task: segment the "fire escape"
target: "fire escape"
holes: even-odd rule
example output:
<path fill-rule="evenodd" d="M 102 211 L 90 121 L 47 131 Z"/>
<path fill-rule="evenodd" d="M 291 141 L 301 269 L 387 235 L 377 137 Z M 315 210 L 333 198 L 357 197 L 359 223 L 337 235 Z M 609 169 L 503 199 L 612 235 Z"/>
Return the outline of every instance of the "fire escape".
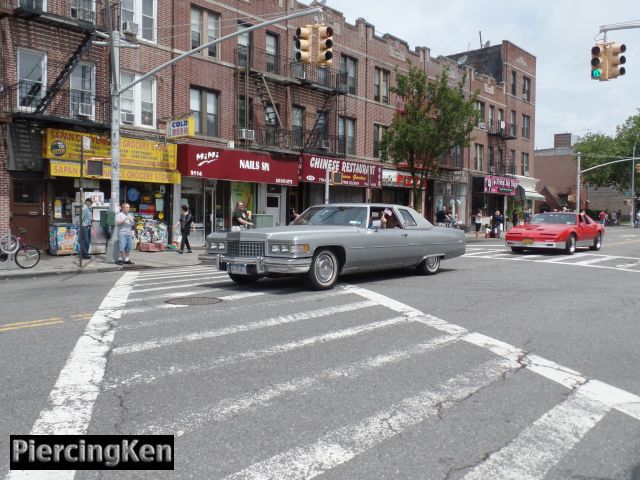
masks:
<path fill-rule="evenodd" d="M 334 69 L 292 62 L 286 57 L 252 47 L 239 45 L 236 52 L 236 142 L 244 148 L 264 150 L 282 154 L 299 155 L 302 151 L 331 155 L 341 154 L 337 135 L 330 133 L 330 126 L 336 129 L 338 115 L 345 108 L 340 105 L 339 99 L 346 91 L 346 83 L 342 74 Z M 294 118 L 294 105 L 317 112 L 312 128 L 308 129 Z"/>
<path fill-rule="evenodd" d="M 502 120 L 489 122 L 487 128 L 489 155 L 489 173 L 495 175 L 515 175 L 516 171 L 515 166 L 515 159 L 510 156 L 507 143 L 508 140 L 512 140 L 516 138 L 516 124 L 508 123 Z"/>

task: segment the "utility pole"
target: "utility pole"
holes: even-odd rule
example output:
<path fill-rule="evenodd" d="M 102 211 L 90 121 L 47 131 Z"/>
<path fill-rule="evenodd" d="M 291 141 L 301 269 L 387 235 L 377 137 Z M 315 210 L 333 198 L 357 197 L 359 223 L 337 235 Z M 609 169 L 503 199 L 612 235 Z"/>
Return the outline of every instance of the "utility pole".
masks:
<path fill-rule="evenodd" d="M 630 223 L 633 228 L 635 224 L 635 207 L 636 203 L 635 182 L 635 168 L 636 150 L 636 146 L 639 134 L 637 132 L 635 139 L 633 147 L 632 156 L 631 183 L 631 189 L 630 187 L 631 195 L 631 221 Z"/>
<path fill-rule="evenodd" d="M 120 47 L 125 46 L 133 46 L 127 43 L 122 44 L 122 38 L 119 30 L 113 28 L 113 22 L 110 1 L 107 5 L 107 25 L 109 30 L 113 77 L 111 91 L 111 158 L 112 162 L 111 177 L 111 193 L 110 210 L 115 213 L 116 205 L 120 203 L 119 193 L 120 189 L 120 119 L 121 113 L 120 98 L 121 94 L 161 70 L 205 49 L 234 37 L 254 31 L 276 23 L 312 14 L 322 15 L 322 8 L 318 7 L 303 10 L 258 24 L 224 36 L 204 44 L 181 55 L 153 69 L 149 72 L 141 76 L 126 86 L 120 87 Z M 111 260 L 115 263 L 117 253 L 114 248 Z M 115 235 L 112 235 L 111 245 L 115 246 Z"/>
<path fill-rule="evenodd" d="M 576 213 L 580 212 L 580 185 L 581 163 L 581 154 L 579 151 L 577 154 L 577 158 L 576 181 L 576 196 L 575 194 L 576 201 L 576 205 L 575 209 Z"/>

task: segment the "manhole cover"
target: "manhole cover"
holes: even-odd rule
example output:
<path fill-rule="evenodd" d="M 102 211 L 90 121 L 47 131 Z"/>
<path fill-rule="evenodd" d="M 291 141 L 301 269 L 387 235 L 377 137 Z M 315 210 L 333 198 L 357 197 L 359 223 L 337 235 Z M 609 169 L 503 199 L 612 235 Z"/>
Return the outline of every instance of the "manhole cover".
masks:
<path fill-rule="evenodd" d="M 166 303 L 177 305 L 203 305 L 216 304 L 222 302 L 222 300 L 218 298 L 210 297 L 177 297 L 166 300 Z"/>

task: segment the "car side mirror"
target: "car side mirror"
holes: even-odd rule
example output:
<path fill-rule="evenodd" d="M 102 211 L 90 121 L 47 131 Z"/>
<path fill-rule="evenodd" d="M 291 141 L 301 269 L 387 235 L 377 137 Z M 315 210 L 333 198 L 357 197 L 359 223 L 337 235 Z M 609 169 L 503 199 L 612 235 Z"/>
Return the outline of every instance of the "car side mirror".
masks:
<path fill-rule="evenodd" d="M 377 229 L 381 228 L 381 221 L 379 220 L 373 220 L 372 223 L 372 228 Z"/>

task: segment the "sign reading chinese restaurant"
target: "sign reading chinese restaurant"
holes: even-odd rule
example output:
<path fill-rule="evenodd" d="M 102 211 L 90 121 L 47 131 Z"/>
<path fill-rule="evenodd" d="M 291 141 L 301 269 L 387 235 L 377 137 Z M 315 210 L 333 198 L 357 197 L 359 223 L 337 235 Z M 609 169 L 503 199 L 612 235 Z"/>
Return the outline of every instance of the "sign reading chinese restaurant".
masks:
<path fill-rule="evenodd" d="M 302 154 L 300 162 L 299 179 L 304 182 L 317 183 L 325 183 L 326 171 L 342 173 L 342 180 L 341 184 L 347 186 L 367 187 L 382 188 L 382 165 L 377 165 L 337 158 L 319 156 L 308 154 Z"/>
<path fill-rule="evenodd" d="M 43 157 L 49 159 L 51 176 L 80 177 L 80 155 L 83 143 L 83 138 L 89 138 L 88 143 L 85 139 L 84 157 L 85 162 L 92 160 L 103 160 L 102 175 L 95 177 L 101 179 L 111 179 L 111 145 L 109 136 L 65 130 L 53 129 L 46 129 L 43 141 Z M 160 142 L 122 137 L 120 144 L 120 180 L 150 183 L 168 183 L 174 184 L 182 182 L 180 175 L 176 168 L 176 145 Z M 84 175 L 88 173 L 86 163 Z"/>
<path fill-rule="evenodd" d="M 507 177 L 491 176 L 484 176 L 484 193 L 495 193 L 512 196 L 515 195 L 516 188 L 517 188 L 520 182 L 516 179 Z"/>
<path fill-rule="evenodd" d="M 180 144 L 178 150 L 180 170 L 183 176 L 250 182 L 284 185 L 298 185 L 298 161 L 274 157 L 266 153 L 249 151 L 223 149 L 185 144 Z"/>
<path fill-rule="evenodd" d="M 184 137 L 191 137 L 195 135 L 195 123 L 193 117 L 189 116 L 185 118 L 170 120 L 167 124 L 167 139 L 172 139 Z"/>

